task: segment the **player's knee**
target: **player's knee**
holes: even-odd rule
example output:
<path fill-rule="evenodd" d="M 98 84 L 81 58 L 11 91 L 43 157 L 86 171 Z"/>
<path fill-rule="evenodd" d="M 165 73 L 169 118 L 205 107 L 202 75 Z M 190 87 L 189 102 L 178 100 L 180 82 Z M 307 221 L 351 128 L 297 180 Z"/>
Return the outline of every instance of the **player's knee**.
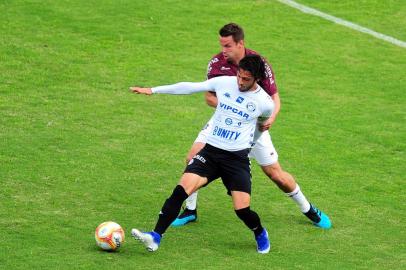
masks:
<path fill-rule="evenodd" d="M 238 209 L 249 208 L 250 206 L 250 187 L 249 187 L 246 192 L 238 191 L 231 191 L 231 195 L 233 199 L 233 205 L 236 212 Z"/>
<path fill-rule="evenodd" d="M 185 172 L 182 176 L 178 184 L 178 185 L 182 187 L 187 194 L 189 195 L 196 191 L 200 188 L 208 183 L 208 181 L 207 177 L 203 177 L 198 175 L 194 173 Z"/>
<path fill-rule="evenodd" d="M 282 183 L 284 180 L 283 176 L 283 172 L 280 166 L 276 165 L 269 165 L 265 166 L 262 166 L 262 169 L 267 176 L 273 181 L 277 183 Z"/>

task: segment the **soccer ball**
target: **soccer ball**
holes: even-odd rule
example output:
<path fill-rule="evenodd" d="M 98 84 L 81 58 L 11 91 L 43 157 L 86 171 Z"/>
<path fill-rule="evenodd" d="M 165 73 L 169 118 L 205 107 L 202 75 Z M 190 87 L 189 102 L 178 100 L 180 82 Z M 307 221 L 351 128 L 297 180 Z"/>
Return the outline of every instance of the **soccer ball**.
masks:
<path fill-rule="evenodd" d="M 98 246 L 104 250 L 113 250 L 113 251 L 117 249 L 121 246 L 124 241 L 125 235 L 124 236 L 124 231 L 120 225 L 116 223 L 111 221 L 101 223 L 96 229 L 95 232 L 95 239 Z"/>

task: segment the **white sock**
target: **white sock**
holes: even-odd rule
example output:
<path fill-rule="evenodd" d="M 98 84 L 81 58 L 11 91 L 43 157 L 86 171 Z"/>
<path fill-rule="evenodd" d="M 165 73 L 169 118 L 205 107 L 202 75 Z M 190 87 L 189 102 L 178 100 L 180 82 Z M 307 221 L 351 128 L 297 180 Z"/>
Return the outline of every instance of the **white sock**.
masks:
<path fill-rule="evenodd" d="M 186 200 L 186 208 L 190 210 L 195 210 L 197 205 L 197 198 L 198 192 L 196 191 L 190 195 Z"/>
<path fill-rule="evenodd" d="M 300 189 L 299 185 L 297 184 L 294 190 L 294 191 L 285 194 L 291 198 L 292 198 L 299 207 L 302 213 L 305 213 L 309 211 L 310 209 L 310 204 Z"/>

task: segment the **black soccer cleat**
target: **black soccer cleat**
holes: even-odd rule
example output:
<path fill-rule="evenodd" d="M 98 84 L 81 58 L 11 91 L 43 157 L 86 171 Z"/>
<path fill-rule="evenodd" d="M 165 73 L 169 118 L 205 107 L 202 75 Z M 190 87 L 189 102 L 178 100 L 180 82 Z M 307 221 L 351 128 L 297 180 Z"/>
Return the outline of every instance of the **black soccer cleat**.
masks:
<path fill-rule="evenodd" d="M 195 222 L 197 219 L 197 210 L 190 210 L 186 208 L 185 209 L 172 223 L 171 226 L 177 227 L 185 225 L 191 222 Z"/>

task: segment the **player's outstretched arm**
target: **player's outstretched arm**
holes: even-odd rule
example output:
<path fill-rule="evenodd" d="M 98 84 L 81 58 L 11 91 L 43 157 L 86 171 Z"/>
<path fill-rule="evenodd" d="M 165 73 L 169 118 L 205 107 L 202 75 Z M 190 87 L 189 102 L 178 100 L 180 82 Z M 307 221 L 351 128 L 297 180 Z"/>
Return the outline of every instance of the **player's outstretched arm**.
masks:
<path fill-rule="evenodd" d="M 130 87 L 130 91 L 134 93 L 141 94 L 151 95 L 152 94 L 166 94 L 179 95 L 190 94 L 198 92 L 201 92 L 209 90 L 211 91 L 215 91 L 215 86 L 218 79 L 214 78 L 203 82 L 181 82 L 170 85 L 166 85 L 149 88 L 135 87 Z"/>
<path fill-rule="evenodd" d="M 152 92 L 151 88 L 145 88 L 139 87 L 133 86 L 135 87 L 130 87 L 130 91 L 133 93 L 140 94 L 151 95 L 152 93 Z"/>

